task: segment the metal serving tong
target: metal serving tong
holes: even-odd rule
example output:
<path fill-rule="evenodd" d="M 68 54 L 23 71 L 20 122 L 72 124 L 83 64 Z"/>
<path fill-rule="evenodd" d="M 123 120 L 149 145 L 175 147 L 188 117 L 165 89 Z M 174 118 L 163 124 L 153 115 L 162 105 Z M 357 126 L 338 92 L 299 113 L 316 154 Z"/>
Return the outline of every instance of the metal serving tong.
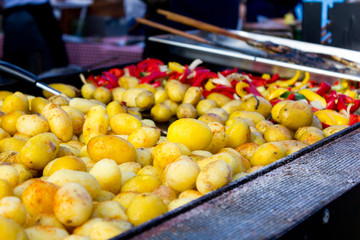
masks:
<path fill-rule="evenodd" d="M 0 75 L 5 74 L 3 75 L 8 75 L 15 78 L 20 80 L 29 82 L 33 84 L 37 87 L 49 92 L 55 95 L 59 95 L 63 93 L 55 89 L 40 81 L 38 77 L 32 73 L 24 69 L 12 64 L 5 61 L 0 61 Z"/>

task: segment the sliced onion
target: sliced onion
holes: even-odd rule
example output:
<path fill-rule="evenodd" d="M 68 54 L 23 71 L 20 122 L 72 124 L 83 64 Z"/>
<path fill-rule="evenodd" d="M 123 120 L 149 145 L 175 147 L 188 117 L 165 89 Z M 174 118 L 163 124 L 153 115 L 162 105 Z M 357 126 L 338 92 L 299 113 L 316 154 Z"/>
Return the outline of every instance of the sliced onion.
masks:
<path fill-rule="evenodd" d="M 200 59 L 196 59 L 189 65 L 189 69 L 192 70 L 193 70 L 201 64 L 204 62 Z"/>

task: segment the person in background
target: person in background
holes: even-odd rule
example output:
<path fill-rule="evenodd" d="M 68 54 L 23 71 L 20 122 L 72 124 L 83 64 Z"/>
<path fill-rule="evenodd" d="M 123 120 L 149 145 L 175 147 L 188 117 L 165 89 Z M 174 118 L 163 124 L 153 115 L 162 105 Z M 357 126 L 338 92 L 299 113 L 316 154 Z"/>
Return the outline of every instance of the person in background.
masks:
<path fill-rule="evenodd" d="M 258 22 L 258 17 L 265 17 L 269 19 L 274 18 L 283 18 L 286 13 L 293 12 L 296 5 L 302 1 L 300 0 L 242 0 L 240 8 L 241 15 L 241 19 L 245 22 Z"/>
<path fill-rule="evenodd" d="M 53 14 L 53 10 L 48 0 L 3 0 L 3 20 L 4 42 L 3 46 L 4 60 L 23 68 L 35 74 L 39 74 L 54 68 L 66 67 L 68 64 L 68 58 L 62 37 L 61 29 L 58 22 Z"/>

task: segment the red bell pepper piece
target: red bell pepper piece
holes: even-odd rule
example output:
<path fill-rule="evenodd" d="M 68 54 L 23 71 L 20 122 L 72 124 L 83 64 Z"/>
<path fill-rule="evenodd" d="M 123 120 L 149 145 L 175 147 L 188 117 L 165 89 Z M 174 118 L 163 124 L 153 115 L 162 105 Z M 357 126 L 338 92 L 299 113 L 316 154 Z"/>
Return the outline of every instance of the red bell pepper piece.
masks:
<path fill-rule="evenodd" d="M 118 78 L 122 77 L 124 73 L 125 72 L 121 69 L 117 68 L 113 68 L 108 71 L 108 72 L 114 75 Z"/>
<path fill-rule="evenodd" d="M 262 95 L 251 82 L 247 80 L 244 80 L 242 81 L 246 83 L 250 86 L 244 89 L 246 89 L 248 93 L 251 93 L 255 95 L 256 96 L 264 97 Z"/>
<path fill-rule="evenodd" d="M 350 114 L 349 125 L 351 126 L 355 124 L 360 122 L 360 116 L 352 113 Z"/>
<path fill-rule="evenodd" d="M 273 106 L 277 104 L 279 102 L 283 100 L 279 99 L 276 98 L 276 99 L 271 100 L 270 102 L 272 105 Z"/>
<path fill-rule="evenodd" d="M 323 95 L 328 93 L 331 89 L 331 85 L 328 83 L 324 81 L 324 82 L 321 83 L 318 90 L 316 92 L 318 95 L 323 96 Z"/>
<path fill-rule="evenodd" d="M 118 85 L 118 78 L 113 74 L 109 72 L 105 72 L 107 71 L 103 72 L 104 77 L 107 79 L 107 82 L 110 82 L 113 87 L 117 87 Z"/>
<path fill-rule="evenodd" d="M 268 85 L 269 84 L 275 82 L 280 79 L 279 74 L 278 75 L 277 73 L 273 75 L 270 80 L 267 80 Z"/>
<path fill-rule="evenodd" d="M 215 73 L 211 72 L 208 70 L 199 70 L 195 72 L 197 73 L 196 74 L 192 81 L 192 86 L 201 86 L 207 79 L 212 78 L 216 78 L 219 76 Z"/>
<path fill-rule="evenodd" d="M 234 89 L 239 81 L 235 80 L 233 80 L 232 79 L 231 84 Z"/>
<path fill-rule="evenodd" d="M 150 84 L 155 87 L 155 88 L 161 86 L 162 82 L 160 81 L 156 81 Z"/>
<path fill-rule="evenodd" d="M 124 69 L 128 69 L 129 73 L 129 75 L 135 77 L 140 78 L 140 75 L 137 74 L 136 67 L 135 65 L 131 65 L 124 67 Z"/>
<path fill-rule="evenodd" d="M 238 69 L 236 67 L 232 69 L 227 69 L 221 72 L 220 73 L 224 76 L 226 77 L 227 76 L 233 73 L 238 73 Z"/>
<path fill-rule="evenodd" d="M 328 101 L 326 98 L 327 106 L 326 104 L 326 109 L 335 110 L 336 106 L 336 100 L 337 99 L 333 98 L 330 97 Z"/>
<path fill-rule="evenodd" d="M 168 76 L 169 81 L 170 80 L 173 79 L 180 80 L 180 77 L 184 76 L 182 75 L 184 74 L 175 71 L 171 72 Z"/>
<path fill-rule="evenodd" d="M 185 69 L 184 72 L 179 80 L 179 81 L 183 83 L 187 83 L 188 79 L 188 75 L 192 72 L 187 65 L 185 65 Z"/>
<path fill-rule="evenodd" d="M 291 93 L 286 100 L 295 100 L 296 97 L 294 93 Z"/>
<path fill-rule="evenodd" d="M 341 95 L 343 94 L 339 95 L 337 105 L 337 111 L 340 111 L 344 109 L 345 110 L 347 110 L 347 107 L 345 103 L 343 95 Z"/>
<path fill-rule="evenodd" d="M 354 99 L 354 104 L 352 107 L 351 105 L 350 112 L 354 112 L 359 109 L 360 105 L 360 100 L 356 99 L 355 101 Z"/>
<path fill-rule="evenodd" d="M 145 77 L 141 78 L 139 82 L 140 84 L 149 83 L 156 79 L 162 78 L 167 76 L 167 73 L 165 72 L 155 71 L 157 72 L 153 72 L 149 75 Z"/>

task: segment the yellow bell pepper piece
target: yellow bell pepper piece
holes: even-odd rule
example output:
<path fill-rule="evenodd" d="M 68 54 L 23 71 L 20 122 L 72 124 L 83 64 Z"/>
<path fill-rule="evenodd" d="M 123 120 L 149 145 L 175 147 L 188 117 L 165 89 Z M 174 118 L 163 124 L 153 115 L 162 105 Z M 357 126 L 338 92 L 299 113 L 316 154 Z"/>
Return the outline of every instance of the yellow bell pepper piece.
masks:
<path fill-rule="evenodd" d="M 325 99 L 316 93 L 308 89 L 303 89 L 298 92 L 298 93 L 302 94 L 307 100 L 311 102 L 314 101 L 319 101 L 324 108 L 325 108 L 327 104 Z"/>
<path fill-rule="evenodd" d="M 301 72 L 298 70 L 294 76 L 290 79 L 285 81 L 281 80 L 279 80 L 275 82 L 270 84 L 271 85 L 273 85 L 283 87 L 288 87 L 295 84 L 299 77 Z"/>
<path fill-rule="evenodd" d="M 239 95 L 237 96 L 243 97 L 248 94 L 246 90 L 243 88 L 246 88 L 250 86 L 246 83 L 244 82 L 240 82 L 238 83 L 237 83 L 235 88 L 236 92 Z"/>
<path fill-rule="evenodd" d="M 341 81 L 341 85 L 346 89 L 350 88 L 349 87 L 349 81 L 345 79 L 342 79 Z"/>
<path fill-rule="evenodd" d="M 349 89 L 348 89 L 343 93 L 346 95 L 354 99 L 356 99 L 357 95 L 356 92 Z"/>
<path fill-rule="evenodd" d="M 288 91 L 288 90 L 283 88 L 279 88 L 275 90 L 270 93 L 268 99 L 270 101 L 276 98 L 278 98 L 284 93 Z"/>
<path fill-rule="evenodd" d="M 176 62 L 169 62 L 168 65 L 171 70 L 176 72 L 183 73 L 184 71 L 184 67 L 180 64 Z"/>
<path fill-rule="evenodd" d="M 348 125 L 349 123 L 349 119 L 344 115 L 334 110 L 326 109 L 325 110 L 321 110 L 314 113 L 317 118 L 322 122 L 328 125 Z"/>
<path fill-rule="evenodd" d="M 211 80 L 208 80 L 206 84 L 205 85 L 205 89 L 209 91 L 216 87 Z"/>
<path fill-rule="evenodd" d="M 268 80 L 272 79 L 271 78 L 270 74 L 268 74 L 264 73 L 263 75 L 262 73 L 262 78 Z"/>
<path fill-rule="evenodd" d="M 310 79 L 310 75 L 309 72 L 305 72 L 305 75 L 303 80 L 300 85 L 299 85 L 295 87 L 291 89 L 293 90 L 298 90 L 300 89 L 308 83 Z"/>

